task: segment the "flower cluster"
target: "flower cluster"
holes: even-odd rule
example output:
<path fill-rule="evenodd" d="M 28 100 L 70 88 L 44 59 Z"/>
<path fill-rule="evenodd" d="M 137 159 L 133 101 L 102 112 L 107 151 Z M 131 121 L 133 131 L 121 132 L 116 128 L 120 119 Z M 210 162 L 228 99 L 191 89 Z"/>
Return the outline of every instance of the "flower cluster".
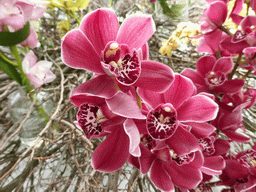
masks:
<path fill-rule="evenodd" d="M 241 111 L 251 107 L 256 101 L 256 90 L 251 88 L 245 89 L 245 81 L 241 78 L 233 79 L 234 71 L 242 58 L 234 64 L 233 60 L 237 51 L 233 52 L 223 46 L 230 38 L 228 34 L 223 32 L 222 25 L 227 15 L 226 4 L 222 2 L 211 2 L 203 17 L 202 29 L 208 31 L 201 36 L 197 49 L 210 54 L 199 59 L 196 64 L 196 70 L 188 69 L 183 70 L 181 74 L 174 73 L 168 66 L 157 62 L 148 60 L 148 49 L 147 42 L 155 31 L 155 24 L 151 17 L 144 15 L 133 15 L 126 18 L 120 27 L 116 16 L 113 11 L 106 9 L 99 9 L 90 13 L 84 17 L 79 28 L 70 31 L 62 38 L 62 61 L 70 67 L 93 71 L 94 78 L 78 86 L 72 93 L 70 100 L 79 108 L 75 124 L 82 130 L 88 139 L 103 137 L 107 137 L 95 150 L 92 159 L 92 165 L 97 171 L 110 172 L 118 170 L 127 162 L 140 170 L 142 174 L 150 173 L 150 178 L 157 188 L 166 191 L 174 191 L 176 187 L 181 191 L 193 190 L 198 191 L 211 190 L 207 183 L 215 175 L 223 175 L 225 181 L 233 177 L 226 177 L 226 171 L 222 172 L 226 165 L 231 141 L 242 142 L 248 142 L 249 138 L 237 132 L 237 130 L 245 129 L 242 125 L 243 121 Z M 251 26 L 255 18 L 247 17 L 242 22 L 248 32 L 239 42 L 230 41 L 230 43 L 242 43 L 247 45 L 239 53 L 248 52 L 247 48 L 254 45 L 247 40 L 253 41 L 254 31 Z M 217 9 L 216 6 L 221 8 L 219 18 L 213 17 L 211 9 Z M 245 59 L 254 58 L 252 54 L 245 54 Z M 223 139 L 218 136 L 225 133 L 227 139 Z M 251 184 L 254 179 L 246 179 Z M 254 167 L 253 161 L 250 165 Z"/>

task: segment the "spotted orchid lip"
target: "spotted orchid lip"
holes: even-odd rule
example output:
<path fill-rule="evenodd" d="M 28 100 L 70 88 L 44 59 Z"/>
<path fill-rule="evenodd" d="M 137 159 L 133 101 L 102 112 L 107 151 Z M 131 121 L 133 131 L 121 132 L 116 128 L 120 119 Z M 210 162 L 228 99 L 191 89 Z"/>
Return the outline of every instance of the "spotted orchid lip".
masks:
<path fill-rule="evenodd" d="M 199 139 L 198 140 L 199 144 L 201 145 L 203 149 L 202 150 L 203 154 L 206 156 L 211 156 L 215 151 L 215 150 L 212 140 L 209 138 L 201 138 Z"/>
<path fill-rule="evenodd" d="M 100 108 L 98 106 L 94 106 L 87 103 L 83 103 L 79 108 L 79 110 L 77 114 L 77 118 L 79 126 L 81 127 L 85 134 L 88 139 L 95 135 L 99 135 L 102 131 L 101 123 L 107 119 L 102 115 Z"/>
<path fill-rule="evenodd" d="M 147 128 L 149 135 L 155 139 L 162 140 L 164 140 L 172 136 L 176 130 L 178 126 L 177 117 L 177 113 L 173 106 L 170 104 L 159 104 L 155 109 L 150 111 L 147 116 Z"/>

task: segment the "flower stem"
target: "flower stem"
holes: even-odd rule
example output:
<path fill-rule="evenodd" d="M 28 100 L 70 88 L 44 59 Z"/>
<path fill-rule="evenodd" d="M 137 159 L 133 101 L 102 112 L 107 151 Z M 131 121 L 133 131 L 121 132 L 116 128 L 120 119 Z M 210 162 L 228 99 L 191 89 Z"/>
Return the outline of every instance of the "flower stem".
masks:
<path fill-rule="evenodd" d="M 223 26 L 221 26 L 220 29 L 227 34 L 232 37 L 233 35 L 228 29 Z"/>
<path fill-rule="evenodd" d="M 242 56 L 242 54 L 239 54 L 238 58 L 234 67 L 232 71 L 229 75 L 228 79 L 232 79 L 232 78 L 236 71 L 240 63 Z"/>

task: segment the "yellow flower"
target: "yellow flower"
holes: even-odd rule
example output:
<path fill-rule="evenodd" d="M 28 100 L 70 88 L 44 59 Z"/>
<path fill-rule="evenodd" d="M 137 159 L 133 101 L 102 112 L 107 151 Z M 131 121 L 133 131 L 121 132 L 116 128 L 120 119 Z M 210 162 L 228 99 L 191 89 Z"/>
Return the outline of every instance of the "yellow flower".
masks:
<path fill-rule="evenodd" d="M 89 0 L 50 0 L 50 2 L 47 6 L 51 8 L 57 7 L 58 8 L 68 10 L 74 11 L 78 11 L 79 9 L 83 9 L 87 7 L 89 3 Z"/>

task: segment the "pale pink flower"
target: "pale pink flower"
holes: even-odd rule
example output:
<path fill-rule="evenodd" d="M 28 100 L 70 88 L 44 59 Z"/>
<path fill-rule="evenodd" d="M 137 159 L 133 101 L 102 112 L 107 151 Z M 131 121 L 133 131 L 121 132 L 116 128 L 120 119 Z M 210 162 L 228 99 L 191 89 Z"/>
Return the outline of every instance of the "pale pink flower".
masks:
<path fill-rule="evenodd" d="M 28 53 L 27 53 L 23 60 L 22 65 L 23 70 L 26 75 L 30 81 L 36 88 L 41 86 L 46 83 L 52 82 L 56 77 L 50 70 L 52 63 L 48 61 L 41 61 L 37 62 L 37 59 L 32 50 Z"/>

